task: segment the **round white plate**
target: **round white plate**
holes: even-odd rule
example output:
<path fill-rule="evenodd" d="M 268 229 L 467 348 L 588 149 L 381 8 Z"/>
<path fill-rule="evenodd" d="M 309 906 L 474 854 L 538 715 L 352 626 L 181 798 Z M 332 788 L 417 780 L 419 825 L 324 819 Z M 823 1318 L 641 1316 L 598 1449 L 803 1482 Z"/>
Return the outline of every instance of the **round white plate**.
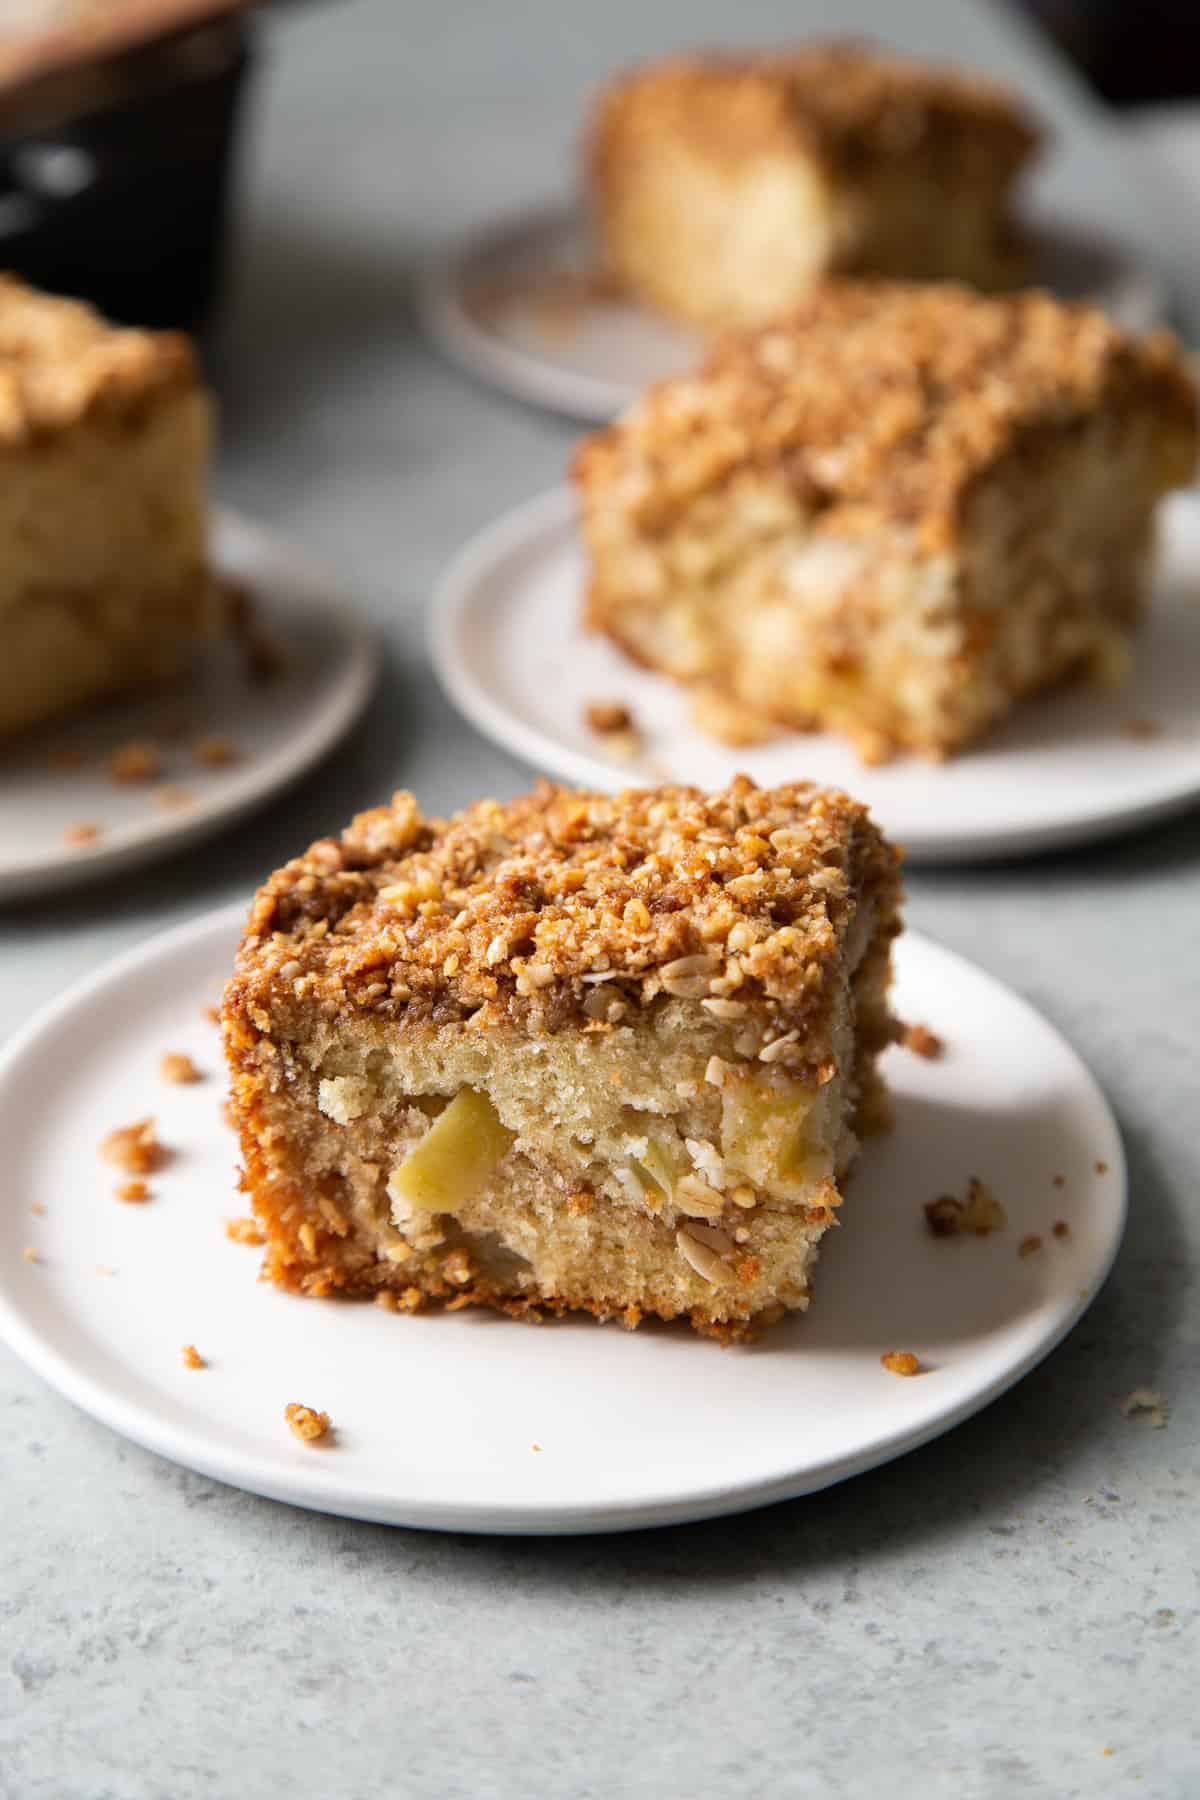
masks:
<path fill-rule="evenodd" d="M 246 1210 L 234 1187 L 235 1142 L 221 1121 L 217 1034 L 200 1010 L 217 995 L 234 953 L 241 913 L 225 909 L 158 938 L 96 973 L 32 1023 L 0 1063 L 0 1139 L 5 1149 L 5 1203 L 0 1218 L 0 1336 L 48 1382 L 105 1424 L 167 1457 L 240 1487 L 311 1508 L 410 1526 L 518 1533 L 594 1531 L 666 1523 L 729 1512 L 815 1490 L 914 1448 L 975 1411 L 1027 1372 L 1076 1322 L 1111 1266 L 1126 1209 L 1121 1144 L 1106 1102 L 1072 1050 L 1021 1000 L 960 958 L 914 936 L 900 943 L 898 1001 L 902 1014 L 945 1034 L 947 1054 L 935 1063 L 898 1049 L 887 1053 L 898 1118 L 891 1134 L 868 1145 L 818 1272 L 813 1308 L 749 1347 L 726 1351 L 678 1326 L 626 1331 L 578 1318 L 534 1329 L 482 1312 L 391 1315 L 374 1306 L 291 1297 L 257 1282 L 258 1253 L 225 1238 L 222 1218 Z M 96 1148 L 106 1131 L 151 1112 L 174 1155 L 146 1205 L 120 1204 Z M 933 1240 L 921 1205 L 944 1191 L 961 1192 L 972 1173 L 987 1181 L 1009 1212 L 1006 1230 L 984 1239 Z M 315 1448 L 296 1441 L 282 1419 L 291 1401 L 328 1411 L 337 1438 Z M 187 1088 L 161 1084 L 157 1064 L 166 1049 L 190 1051 L 208 1079 Z M 881 1353 L 914 1350 L 929 1372 L 903 1380 L 880 1367 Z M 181 1345 L 193 1343 L 210 1365 L 196 1372 L 181 1365 Z M 1044 1247 L 1022 1259 L 1017 1246 L 1033 1232 Z M 1055 1220 L 1068 1220 L 1071 1236 L 1053 1237 Z"/>
<path fill-rule="evenodd" d="M 440 678 L 455 703 L 483 733 L 534 766 L 576 783 L 609 790 L 670 779 L 715 789 L 743 770 L 764 786 L 804 777 L 846 789 L 865 803 L 913 861 L 963 861 L 1056 849 L 1140 825 L 1194 803 L 1200 791 L 1200 498 L 1183 494 L 1166 504 L 1154 599 L 1136 644 L 1135 667 L 1128 681 L 1114 691 L 1084 685 L 1027 702 L 979 747 L 940 765 L 911 757 L 868 768 L 840 736 L 788 733 L 759 746 L 731 748 L 693 728 L 685 691 L 623 657 L 608 640 L 581 628 L 585 565 L 568 492 L 557 489 L 504 517 L 462 550 L 440 585 L 431 616 L 431 649 Z M 642 736 L 643 751 L 633 762 L 614 760 L 584 722 L 588 703 L 611 698 L 628 704 Z"/>
<path fill-rule="evenodd" d="M 61 889 L 137 866 L 209 835 L 261 802 L 325 755 L 361 713 L 372 690 L 376 659 L 372 641 L 336 580 L 301 553 L 256 524 L 222 512 L 214 523 L 213 560 L 218 573 L 248 590 L 256 628 L 281 652 L 281 670 L 265 683 L 249 680 L 244 650 L 229 641 L 200 648 L 187 681 L 156 693 L 115 701 L 39 729 L 0 749 L 0 900 Z M 152 740 L 162 754 L 163 772 L 152 781 L 121 786 L 108 772 L 108 759 L 121 746 Z M 237 752 L 233 761 L 213 768 L 197 760 L 193 748 L 203 737 L 226 737 Z M 67 835 L 79 825 L 98 827 L 93 841 L 72 845 Z M 62 766 L 72 755 L 82 759 L 78 767 Z"/>
<path fill-rule="evenodd" d="M 595 258 L 579 213 L 557 207 L 509 222 L 475 240 L 453 256 L 429 269 L 418 284 L 418 307 L 426 328 L 440 349 L 471 372 L 517 396 L 581 419 L 605 422 L 624 410 L 649 383 L 694 366 L 704 350 L 703 336 L 636 305 L 607 296 L 586 278 Z M 1091 299 L 1132 330 L 1143 331 L 1164 317 L 1166 299 L 1161 283 L 1113 244 L 1052 224 L 1037 228 L 1037 281 L 1067 299 Z"/>

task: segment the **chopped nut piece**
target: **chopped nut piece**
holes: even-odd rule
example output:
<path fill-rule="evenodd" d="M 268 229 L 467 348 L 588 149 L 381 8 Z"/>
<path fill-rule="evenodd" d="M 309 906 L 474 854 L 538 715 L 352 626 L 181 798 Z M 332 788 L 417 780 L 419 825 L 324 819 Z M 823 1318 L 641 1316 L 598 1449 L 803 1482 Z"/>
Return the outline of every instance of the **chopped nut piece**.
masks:
<path fill-rule="evenodd" d="M 101 827 L 94 822 L 81 822 L 70 826 L 64 834 L 64 840 L 68 845 L 80 847 L 95 842 L 101 834 Z"/>
<path fill-rule="evenodd" d="M 298 1403 L 290 1403 L 286 1406 L 284 1416 L 292 1431 L 299 1439 L 311 1442 L 325 1437 L 331 1429 L 331 1422 L 328 1414 Z"/>
<path fill-rule="evenodd" d="M 902 1028 L 901 1041 L 906 1048 L 924 1059 L 935 1060 L 941 1057 L 944 1052 L 944 1041 L 923 1024 L 915 1024 Z"/>
<path fill-rule="evenodd" d="M 585 710 L 585 718 L 588 728 L 594 732 L 602 735 L 627 732 L 633 728 L 633 717 L 628 707 L 619 701 L 611 700 L 597 700 L 589 703 Z"/>
<path fill-rule="evenodd" d="M 208 1366 L 206 1359 L 200 1355 L 195 1346 L 189 1343 L 184 1345 L 181 1352 L 183 1363 L 189 1369 L 202 1369 Z"/>
<path fill-rule="evenodd" d="M 202 1080 L 202 1073 L 189 1054 L 181 1052 L 168 1052 L 161 1058 L 160 1073 L 163 1079 L 172 1084 L 192 1084 Z"/>
<path fill-rule="evenodd" d="M 227 1218 L 224 1223 L 225 1235 L 232 1241 L 247 1246 L 261 1246 L 265 1241 L 264 1234 L 257 1221 L 251 1217 Z"/>
<path fill-rule="evenodd" d="M 880 1360 L 883 1367 L 894 1374 L 904 1377 L 912 1377 L 921 1372 L 921 1363 L 916 1354 L 906 1351 L 892 1351 L 881 1355 Z"/>
<path fill-rule="evenodd" d="M 116 1187 L 115 1194 L 118 1199 L 126 1203 L 137 1204 L 147 1201 L 152 1195 L 146 1182 L 140 1179 L 132 1179 Z"/>
<path fill-rule="evenodd" d="M 237 751 L 231 740 L 222 735 L 212 735 L 199 738 L 193 749 L 195 760 L 202 765 L 210 767 L 219 767 L 228 765 L 237 759 Z"/>
<path fill-rule="evenodd" d="M 114 781 L 121 784 L 136 784 L 156 780 L 162 771 L 162 757 L 156 746 L 149 742 L 131 742 L 115 751 L 108 761 L 109 774 Z"/>
<path fill-rule="evenodd" d="M 1053 1227 L 1053 1234 L 1056 1238 L 1065 1239 L 1071 1235 L 1071 1227 L 1067 1221 L 1062 1219 L 1055 1221 Z"/>
<path fill-rule="evenodd" d="M 1023 1238 L 1018 1247 L 1018 1255 L 1023 1259 L 1040 1251 L 1043 1246 L 1043 1240 L 1039 1235 L 1031 1234 Z"/>
<path fill-rule="evenodd" d="M 154 1116 L 149 1116 L 128 1126 L 115 1129 L 102 1141 L 99 1152 L 102 1159 L 132 1174 L 146 1174 L 159 1167 L 166 1158 L 166 1151 L 156 1134 Z"/>
<path fill-rule="evenodd" d="M 1120 1411 L 1127 1418 L 1146 1413 L 1151 1428 L 1160 1429 L 1165 1428 L 1169 1414 L 1169 1408 L 1163 1396 L 1156 1390 L 1145 1386 L 1134 1389 L 1121 1403 Z"/>

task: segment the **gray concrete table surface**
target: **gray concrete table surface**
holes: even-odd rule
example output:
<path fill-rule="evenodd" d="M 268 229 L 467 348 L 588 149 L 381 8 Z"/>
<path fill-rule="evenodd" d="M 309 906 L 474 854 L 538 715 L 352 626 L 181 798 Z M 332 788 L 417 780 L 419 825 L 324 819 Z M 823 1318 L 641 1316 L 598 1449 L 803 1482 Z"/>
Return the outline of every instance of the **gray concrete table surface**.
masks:
<path fill-rule="evenodd" d="M 1132 1223 L 1113 1278 L 1071 1338 L 1009 1396 L 932 1446 L 823 1495 L 727 1521 L 615 1539 L 506 1541 L 408 1533 L 302 1513 L 240 1494 L 139 1451 L 83 1417 L 0 1351 L 0 1794 L 7 1800 L 180 1800 L 189 1796 L 746 1796 L 1185 1796 L 1200 1793 L 1197 1719 L 1200 1312 L 1194 1290 L 1200 1192 L 1195 1050 L 1200 932 L 1200 819 L 1110 845 L 1021 865 L 911 875 L 911 921 L 1016 985 L 1070 1036 L 1099 1076 L 1119 1112 L 1132 1166 Z M 963 55 L 1018 77 L 1059 129 L 1041 199 L 1159 248 L 1187 294 L 1189 235 L 1161 195 L 1137 188 L 1106 127 L 1061 70 L 998 12 L 947 0 L 835 7 L 767 1 L 509 5 L 356 0 L 292 14 L 270 32 L 247 154 L 246 198 L 216 370 L 225 400 L 221 496 L 311 545 L 345 572 L 383 633 L 388 666 L 369 716 L 325 767 L 236 831 L 196 852 L 96 890 L 0 913 L 0 1029 L 9 1030 L 79 973 L 158 928 L 248 891 L 276 862 L 402 784 L 435 809 L 524 786 L 529 774 L 474 737 L 438 696 L 424 654 L 421 622 L 431 583 L 462 538 L 503 509 L 559 479 L 574 430 L 479 387 L 440 362 L 414 332 L 407 297 L 413 261 L 472 222 L 567 187 L 574 121 L 588 84 L 618 61 L 686 42 L 777 40 L 812 25 L 882 30 L 917 49 Z M 1122 1418 L 1119 1400 L 1142 1383 L 1161 1388 L 1172 1407 L 1165 1431 Z"/>

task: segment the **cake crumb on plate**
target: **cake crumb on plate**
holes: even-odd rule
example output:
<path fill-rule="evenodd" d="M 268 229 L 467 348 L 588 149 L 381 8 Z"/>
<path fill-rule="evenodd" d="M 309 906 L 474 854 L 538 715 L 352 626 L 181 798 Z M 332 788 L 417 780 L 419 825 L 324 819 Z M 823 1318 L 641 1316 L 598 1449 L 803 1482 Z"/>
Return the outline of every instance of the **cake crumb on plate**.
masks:
<path fill-rule="evenodd" d="M 202 1080 L 202 1073 L 189 1054 L 182 1052 L 168 1052 L 163 1055 L 160 1065 L 160 1076 L 169 1083 L 179 1085 L 193 1084 Z"/>
<path fill-rule="evenodd" d="M 323 1438 L 331 1431 L 331 1422 L 328 1414 L 299 1403 L 290 1403 L 286 1406 L 284 1416 L 292 1431 L 297 1437 L 305 1441 L 312 1442 Z"/>
<path fill-rule="evenodd" d="M 115 1197 L 124 1202 L 132 1204 L 144 1203 L 151 1198 L 151 1191 L 146 1182 L 138 1178 L 134 1178 L 118 1186 L 115 1190 Z"/>
<path fill-rule="evenodd" d="M 162 772 L 162 756 L 156 745 L 148 741 L 133 741 L 117 749 L 109 759 L 108 768 L 111 779 L 118 784 L 135 784 L 155 780 Z"/>
<path fill-rule="evenodd" d="M 181 1355 L 185 1367 L 194 1370 L 203 1369 L 208 1367 L 207 1359 L 201 1355 L 193 1344 L 189 1343 L 182 1346 Z"/>
<path fill-rule="evenodd" d="M 881 1355 L 880 1362 L 885 1369 L 898 1376 L 911 1377 L 921 1372 L 921 1363 L 916 1354 L 909 1351 L 890 1351 Z"/>
<path fill-rule="evenodd" d="M 99 1152 L 102 1159 L 134 1175 L 147 1173 L 160 1166 L 166 1158 L 166 1150 L 156 1135 L 154 1116 L 148 1116 L 130 1125 L 116 1128 L 107 1135 L 100 1145 Z"/>

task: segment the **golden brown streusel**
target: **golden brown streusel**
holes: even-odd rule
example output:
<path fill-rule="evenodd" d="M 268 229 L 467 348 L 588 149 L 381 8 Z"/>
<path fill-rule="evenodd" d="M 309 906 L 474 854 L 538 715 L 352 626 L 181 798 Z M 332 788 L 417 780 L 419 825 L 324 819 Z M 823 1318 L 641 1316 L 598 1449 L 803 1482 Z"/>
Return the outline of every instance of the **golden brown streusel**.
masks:
<path fill-rule="evenodd" d="M 254 1218 L 247 1216 L 225 1219 L 224 1228 L 225 1234 L 231 1241 L 248 1246 L 260 1246 L 266 1241 L 261 1227 Z"/>
<path fill-rule="evenodd" d="M 298 1403 L 289 1403 L 285 1409 L 284 1417 L 294 1434 L 302 1440 L 311 1442 L 323 1438 L 330 1432 L 331 1422 L 329 1414 Z"/>
<path fill-rule="evenodd" d="M 645 531 L 664 532 L 703 494 L 718 490 L 742 467 L 786 467 L 789 481 L 821 508 L 822 531 L 861 538 L 888 524 L 909 526 L 924 549 L 943 549 L 957 540 L 973 484 L 1025 435 L 1086 419 L 1101 408 L 1156 407 L 1166 424 L 1174 419 L 1194 451 L 1197 397 L 1181 348 L 1169 331 L 1138 340 L 1091 306 L 1066 304 L 1040 292 L 989 298 L 960 285 L 829 280 L 784 318 L 721 338 L 699 375 L 676 377 L 653 388 L 619 423 L 587 439 L 576 454 L 573 473 L 585 495 L 624 469 L 632 504 Z"/>
<path fill-rule="evenodd" d="M 202 1015 L 207 1022 L 215 1026 L 219 1026 L 221 1022 L 221 1015 L 220 1006 L 213 1004 L 206 1004 L 202 1010 Z"/>
<path fill-rule="evenodd" d="M 99 1148 L 101 1158 L 132 1175 L 147 1174 L 160 1166 L 168 1154 L 156 1134 L 154 1116 L 148 1116 L 127 1126 L 116 1128 L 105 1137 Z"/>
<path fill-rule="evenodd" d="M 109 759 L 108 766 L 109 774 L 114 781 L 121 784 L 138 784 L 156 780 L 161 774 L 163 765 L 161 751 L 150 741 L 135 741 L 120 747 Z"/>
<path fill-rule="evenodd" d="M 601 735 L 630 732 L 634 726 L 633 716 L 628 706 L 621 701 L 609 699 L 598 699 L 588 703 L 585 709 L 585 722 L 590 730 Z"/>
<path fill-rule="evenodd" d="M 160 1061 L 160 1075 L 164 1081 L 176 1085 L 196 1083 L 203 1079 L 202 1072 L 189 1054 L 182 1052 L 166 1052 Z"/>
<path fill-rule="evenodd" d="M 712 797 L 686 786 L 627 791 L 615 797 L 542 784 L 509 805 L 483 801 L 446 820 L 425 820 L 410 793 L 356 819 L 340 839 L 323 839 L 270 878 L 255 900 L 227 999 L 227 1011 L 265 1027 L 268 1010 L 405 1019 L 465 1020 L 483 1031 L 510 1018 L 547 1031 L 591 1016 L 586 1007 L 599 977 L 631 1006 L 648 1006 L 661 994 L 699 999 L 717 1013 L 741 1002 L 761 1010 L 771 1039 L 804 1029 L 842 978 L 840 938 L 856 906 L 893 885 L 896 856 L 855 801 L 804 782 L 766 791 L 743 777 Z M 783 1044 L 783 1061 L 802 1061 L 803 1045 Z"/>
<path fill-rule="evenodd" d="M 189 1369 L 195 1370 L 207 1368 L 208 1364 L 206 1359 L 200 1354 L 194 1345 L 189 1343 L 182 1347 L 181 1354 L 184 1365 Z"/>
<path fill-rule="evenodd" d="M 917 1354 L 907 1351 L 892 1351 L 881 1355 L 880 1360 L 883 1367 L 893 1374 L 904 1377 L 912 1377 L 921 1372 L 921 1364 Z"/>

